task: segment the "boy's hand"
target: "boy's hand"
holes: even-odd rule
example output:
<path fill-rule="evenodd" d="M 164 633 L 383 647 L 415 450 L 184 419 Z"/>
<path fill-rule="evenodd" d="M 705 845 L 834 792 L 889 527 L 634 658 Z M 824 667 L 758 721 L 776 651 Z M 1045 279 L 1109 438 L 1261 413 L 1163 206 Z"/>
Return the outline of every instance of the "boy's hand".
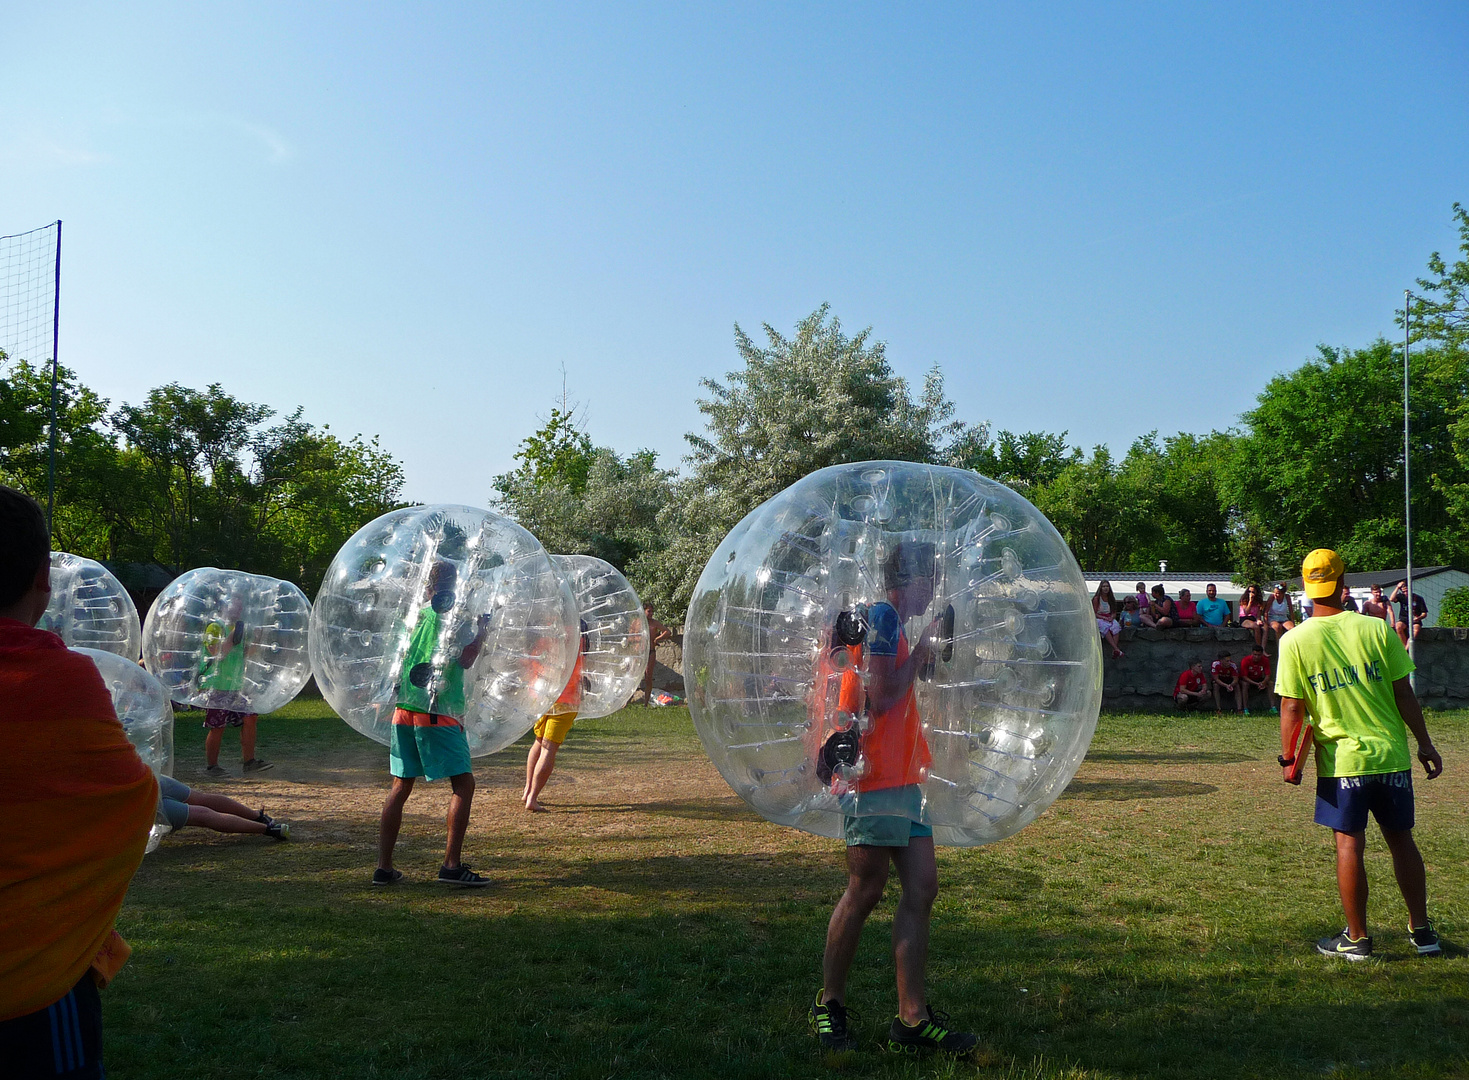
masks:
<path fill-rule="evenodd" d="M 1425 744 L 1420 743 L 1417 754 L 1418 758 L 1425 768 L 1427 780 L 1433 780 L 1443 772 L 1443 764 L 1441 756 L 1432 742 Z"/>

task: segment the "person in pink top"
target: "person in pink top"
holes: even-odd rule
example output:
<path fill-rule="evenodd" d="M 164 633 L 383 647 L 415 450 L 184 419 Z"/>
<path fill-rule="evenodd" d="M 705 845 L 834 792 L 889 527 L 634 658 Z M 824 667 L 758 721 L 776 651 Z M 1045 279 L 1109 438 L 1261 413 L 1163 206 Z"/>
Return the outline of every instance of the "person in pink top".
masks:
<path fill-rule="evenodd" d="M 1191 598 L 1191 591 L 1183 587 L 1179 592 L 1178 599 L 1175 604 L 1178 615 L 1179 625 L 1187 627 L 1195 627 L 1201 624 L 1201 620 L 1197 610 L 1197 605 Z"/>

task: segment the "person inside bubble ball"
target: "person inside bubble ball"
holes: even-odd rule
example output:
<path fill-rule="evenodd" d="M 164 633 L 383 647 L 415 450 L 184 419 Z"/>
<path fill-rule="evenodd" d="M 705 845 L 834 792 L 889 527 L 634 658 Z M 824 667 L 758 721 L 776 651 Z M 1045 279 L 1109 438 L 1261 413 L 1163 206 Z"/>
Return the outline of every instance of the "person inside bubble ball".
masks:
<path fill-rule="evenodd" d="M 244 684 L 246 651 L 244 647 L 245 627 L 242 617 L 243 598 L 234 594 L 226 603 L 222 622 L 213 621 L 206 626 L 203 636 L 204 654 L 200 664 L 198 683 L 201 690 L 208 692 L 212 706 L 206 708 L 203 725 L 205 731 L 206 776 L 221 777 L 228 774 L 218 763 L 225 727 L 240 728 L 242 771 L 246 773 L 266 771 L 274 764 L 255 757 L 257 713 L 238 711 L 227 706 L 242 704 L 241 691 Z"/>
<path fill-rule="evenodd" d="M 580 624 L 580 643 L 573 671 L 565 687 L 550 711 L 539 719 L 534 728 L 534 738 L 528 754 L 526 769 L 526 780 L 522 801 L 528 812 L 544 812 L 546 808 L 537 800 L 554 768 L 557 752 L 569 733 L 578 714 L 585 689 L 583 671 L 585 654 L 588 647 L 588 625 L 583 619 Z"/>
<path fill-rule="evenodd" d="M 393 855 L 405 805 L 419 776 L 431 781 L 448 778 L 451 784 L 445 856 L 436 881 L 447 884 L 482 888 L 492 883 L 460 860 L 475 787 L 468 742 L 461 722 L 465 709 L 464 671 L 479 657 L 488 627 L 489 615 L 480 615 L 473 638 L 461 649 L 444 637 L 456 602 L 457 571 L 453 563 L 438 558 L 430 567 L 420 608 L 411 629 L 405 627 L 408 644 L 402 663 L 391 733 L 390 756 L 391 787 L 381 813 L 378 864 L 371 879 L 374 885 L 392 885 L 404 876 L 393 865 Z"/>
<path fill-rule="evenodd" d="M 931 756 L 922 732 L 914 685 L 919 673 L 936 655 L 932 642 L 944 619 L 932 620 L 910 649 L 903 623 L 927 610 L 935 594 L 936 554 L 932 543 L 905 540 L 896 545 L 881 565 L 886 601 L 873 604 L 868 613 L 866 698 L 870 727 L 860 743 L 867 770 L 854 781 L 855 795 L 842 796 L 846 807 L 863 813 L 843 816 L 849 882 L 830 919 L 823 961 L 823 984 L 808 1014 L 822 1047 L 840 1052 L 855 1049 L 858 1042 L 850 1027 L 846 1001 L 847 981 L 865 921 L 882 897 L 892 863 L 897 869 L 902 894 L 893 921 L 893 948 L 899 1008 L 888 1030 L 887 1047 L 900 1053 L 934 1050 L 958 1054 L 970 1052 L 978 1043 L 975 1035 L 948 1029 L 948 1017 L 933 1010 L 927 1001 L 925 983 L 930 918 L 938 887 L 932 828 L 922 822 L 922 780 Z"/>

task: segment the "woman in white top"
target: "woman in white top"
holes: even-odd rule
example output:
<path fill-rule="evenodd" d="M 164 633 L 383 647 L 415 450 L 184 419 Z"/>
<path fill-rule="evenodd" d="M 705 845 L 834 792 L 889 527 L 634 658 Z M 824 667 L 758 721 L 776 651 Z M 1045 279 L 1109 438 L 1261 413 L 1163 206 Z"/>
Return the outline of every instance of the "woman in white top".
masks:
<path fill-rule="evenodd" d="M 1286 632 L 1294 628 L 1293 613 L 1291 601 L 1283 583 L 1277 583 L 1266 605 L 1265 619 L 1269 630 L 1275 634 L 1277 641 Z"/>
<path fill-rule="evenodd" d="M 1098 631 L 1111 647 L 1113 659 L 1118 659 L 1126 655 L 1119 649 L 1119 636 L 1122 628 L 1116 617 L 1118 606 L 1109 581 L 1103 580 L 1099 584 L 1092 600 Z"/>

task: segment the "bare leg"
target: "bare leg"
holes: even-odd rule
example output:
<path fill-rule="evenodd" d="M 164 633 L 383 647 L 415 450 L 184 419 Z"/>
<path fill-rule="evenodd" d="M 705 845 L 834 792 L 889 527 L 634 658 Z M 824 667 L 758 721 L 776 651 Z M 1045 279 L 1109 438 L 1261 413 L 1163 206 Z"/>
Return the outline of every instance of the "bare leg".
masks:
<path fill-rule="evenodd" d="M 1424 863 L 1410 830 L 1384 830 L 1383 836 L 1391 852 L 1395 875 L 1409 913 L 1410 926 L 1420 928 L 1428 924 L 1426 905 L 1426 875 Z"/>
<path fill-rule="evenodd" d="M 460 865 L 462 845 L 467 828 L 475 785 L 474 774 L 470 772 L 450 777 L 452 792 L 447 817 L 447 839 L 444 866 L 452 870 Z"/>
<path fill-rule="evenodd" d="M 541 738 L 535 737 L 528 752 L 526 767 L 526 777 L 522 795 L 522 803 L 530 802 L 533 780 L 537 765 L 541 755 Z"/>
<path fill-rule="evenodd" d="M 257 715 L 250 714 L 245 716 L 240 729 L 242 762 L 255 759 L 256 729 Z"/>
<path fill-rule="evenodd" d="M 1354 940 L 1366 936 L 1366 912 L 1368 896 L 1368 883 L 1364 865 L 1365 842 L 1365 832 L 1347 833 L 1335 831 L 1337 875 L 1340 896 L 1346 918 L 1348 934 Z"/>
<path fill-rule="evenodd" d="M 235 800 L 223 795 L 191 789 L 188 801 L 190 806 L 203 807 L 219 813 L 232 815 L 253 821 L 257 818 L 258 813 Z"/>
<path fill-rule="evenodd" d="M 1214 701 L 1216 708 L 1216 713 L 1222 713 L 1222 709 L 1220 699 L 1220 688 L 1219 683 L 1215 681 L 1212 689 Z"/>
<path fill-rule="evenodd" d="M 211 808 L 191 802 L 187 824 L 202 827 L 224 833 L 249 833 L 262 834 L 266 832 L 267 827 L 264 823 L 243 818 L 232 813 L 224 813 Z"/>
<path fill-rule="evenodd" d="M 378 868 L 388 871 L 393 870 L 393 853 L 401 825 L 404 806 L 414 786 L 414 778 L 403 778 L 395 777 L 381 812 L 380 827 Z"/>
<path fill-rule="evenodd" d="M 544 811 L 543 807 L 537 799 L 544 788 L 553 770 L 559 746 L 548 739 L 537 739 L 540 749 L 540 755 L 531 780 L 529 792 L 525 801 L 526 809 L 535 812 Z"/>
<path fill-rule="evenodd" d="M 206 767 L 211 768 L 217 767 L 222 742 L 223 728 L 210 728 L 206 730 L 205 741 Z"/>
<path fill-rule="evenodd" d="M 1396 622 L 1395 627 L 1396 631 L 1405 648 L 1408 644 L 1408 633 L 1407 624 L 1403 622 Z"/>
<path fill-rule="evenodd" d="M 857 949 L 865 920 L 881 899 L 889 871 L 890 848 L 859 845 L 847 847 L 848 883 L 830 918 L 823 962 L 824 1001 L 845 1002 L 847 980 Z"/>
<path fill-rule="evenodd" d="M 929 837 L 913 837 L 906 848 L 891 848 L 902 890 L 893 925 L 893 948 L 899 1004 L 899 1017 L 910 1026 L 928 1018 L 925 979 L 931 912 L 938 886 L 933 839 Z"/>

